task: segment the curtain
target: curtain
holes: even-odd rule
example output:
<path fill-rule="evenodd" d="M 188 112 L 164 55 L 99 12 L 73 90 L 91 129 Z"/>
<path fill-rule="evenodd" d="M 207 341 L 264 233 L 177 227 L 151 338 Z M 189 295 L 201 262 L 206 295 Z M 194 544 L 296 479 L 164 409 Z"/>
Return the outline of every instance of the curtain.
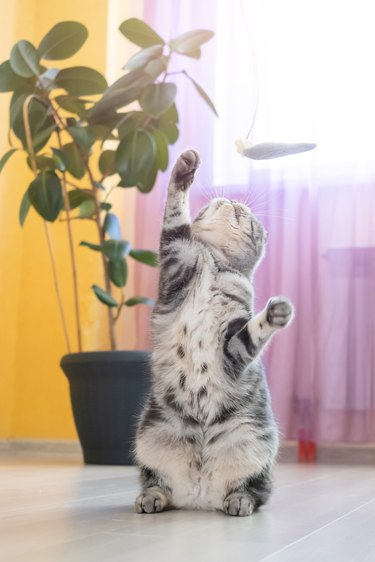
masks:
<path fill-rule="evenodd" d="M 284 438 L 310 442 L 362 443 L 375 441 L 374 313 L 375 245 L 375 153 L 373 139 L 375 116 L 373 105 L 375 86 L 368 77 L 375 40 L 371 30 L 371 2 L 290 0 L 280 3 L 275 0 L 195 1 L 174 0 L 145 2 L 145 20 L 167 38 L 196 27 L 215 30 L 215 40 L 203 47 L 203 61 L 183 61 L 215 100 L 220 116 L 218 121 L 188 87 L 179 83 L 178 103 L 181 110 L 181 136 L 172 151 L 171 166 L 176 155 L 187 147 L 198 148 L 202 158 L 202 167 L 191 193 L 192 215 L 212 196 L 221 195 L 247 202 L 269 231 L 267 254 L 255 275 L 256 310 L 260 310 L 272 295 L 287 295 L 296 306 L 296 320 L 288 329 L 277 334 L 264 356 L 275 414 Z M 319 147 L 314 152 L 272 161 L 252 162 L 236 154 L 232 141 L 246 135 L 255 115 L 250 141 L 316 141 Z M 137 245 L 157 249 L 169 171 L 160 177 L 152 194 L 137 196 Z M 157 274 L 140 265 L 135 276 L 138 293 L 156 296 Z M 138 308 L 138 344 L 141 349 L 150 347 L 150 310 Z"/>

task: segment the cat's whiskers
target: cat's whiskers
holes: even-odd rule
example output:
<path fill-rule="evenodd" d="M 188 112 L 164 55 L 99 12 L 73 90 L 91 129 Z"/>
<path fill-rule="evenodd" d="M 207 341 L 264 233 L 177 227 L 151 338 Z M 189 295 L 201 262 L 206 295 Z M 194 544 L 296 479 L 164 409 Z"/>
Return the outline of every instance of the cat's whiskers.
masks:
<path fill-rule="evenodd" d="M 256 213 L 256 217 L 271 218 L 277 218 L 284 219 L 290 221 L 297 222 L 298 218 L 297 217 L 293 217 L 282 214 L 264 213 Z"/>
<path fill-rule="evenodd" d="M 199 188 L 204 198 L 207 202 L 211 201 L 211 199 L 215 196 L 214 194 L 213 187 L 211 186 L 207 186 L 207 184 L 205 185 L 203 185 Z"/>
<path fill-rule="evenodd" d="M 259 202 L 264 202 L 267 200 L 268 196 L 268 191 L 266 188 L 262 188 L 264 189 L 258 192 L 260 193 L 255 194 L 255 197 L 252 197 L 254 193 L 250 192 L 249 194 L 250 198 L 249 203 L 250 208 L 254 207 L 255 204 Z"/>

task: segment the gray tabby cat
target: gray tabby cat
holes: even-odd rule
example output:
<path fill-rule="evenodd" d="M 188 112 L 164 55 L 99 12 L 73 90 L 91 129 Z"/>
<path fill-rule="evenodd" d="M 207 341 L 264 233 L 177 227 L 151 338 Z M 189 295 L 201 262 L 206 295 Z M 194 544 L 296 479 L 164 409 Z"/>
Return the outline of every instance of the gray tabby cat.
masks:
<path fill-rule="evenodd" d="M 180 156 L 173 170 L 169 186 L 160 245 L 160 274 L 159 295 L 153 314 L 152 386 L 150 395 L 141 417 L 136 438 L 136 459 L 141 471 L 142 492 L 136 500 L 135 508 L 138 513 L 153 513 L 174 507 L 213 510 L 221 510 L 230 515 L 247 516 L 267 500 L 271 492 L 272 469 L 278 448 L 278 432 L 272 414 L 269 395 L 259 354 L 274 333 L 292 320 L 293 307 L 285 297 L 273 297 L 263 311 L 254 316 L 251 276 L 264 253 L 266 232 L 245 205 L 222 198 L 213 199 L 191 224 L 189 213 L 188 191 L 199 163 L 199 155 L 190 149 Z"/>

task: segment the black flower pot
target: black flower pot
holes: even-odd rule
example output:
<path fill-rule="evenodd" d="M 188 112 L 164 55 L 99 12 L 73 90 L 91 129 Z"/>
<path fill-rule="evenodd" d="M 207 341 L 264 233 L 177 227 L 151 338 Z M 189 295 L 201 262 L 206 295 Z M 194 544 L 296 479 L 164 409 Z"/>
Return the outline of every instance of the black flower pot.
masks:
<path fill-rule="evenodd" d="M 68 354 L 61 359 L 61 366 L 69 381 L 71 401 L 75 423 L 83 451 L 85 464 L 125 465 L 134 464 L 132 453 L 137 420 L 146 398 L 150 381 L 149 353 L 141 351 L 110 351 L 108 352 L 92 352 Z"/>

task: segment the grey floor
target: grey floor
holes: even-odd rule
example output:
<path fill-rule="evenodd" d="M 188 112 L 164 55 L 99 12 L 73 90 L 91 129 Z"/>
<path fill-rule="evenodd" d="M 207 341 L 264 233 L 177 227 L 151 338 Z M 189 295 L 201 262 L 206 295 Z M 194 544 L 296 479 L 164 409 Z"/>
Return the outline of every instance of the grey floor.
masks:
<path fill-rule="evenodd" d="M 283 562 L 338 561 L 375 562 L 375 468 L 370 466 L 337 466 L 282 464 L 277 467 L 275 492 L 271 502 L 250 518 L 236 518 L 217 513 L 175 511 L 152 515 L 138 515 L 133 513 L 133 502 L 137 493 L 137 472 L 131 467 L 84 467 L 75 462 L 42 462 L 9 458 L 0 460 L 0 562 L 22 561 L 55 562 L 117 561 L 188 562 L 266 561 Z"/>

